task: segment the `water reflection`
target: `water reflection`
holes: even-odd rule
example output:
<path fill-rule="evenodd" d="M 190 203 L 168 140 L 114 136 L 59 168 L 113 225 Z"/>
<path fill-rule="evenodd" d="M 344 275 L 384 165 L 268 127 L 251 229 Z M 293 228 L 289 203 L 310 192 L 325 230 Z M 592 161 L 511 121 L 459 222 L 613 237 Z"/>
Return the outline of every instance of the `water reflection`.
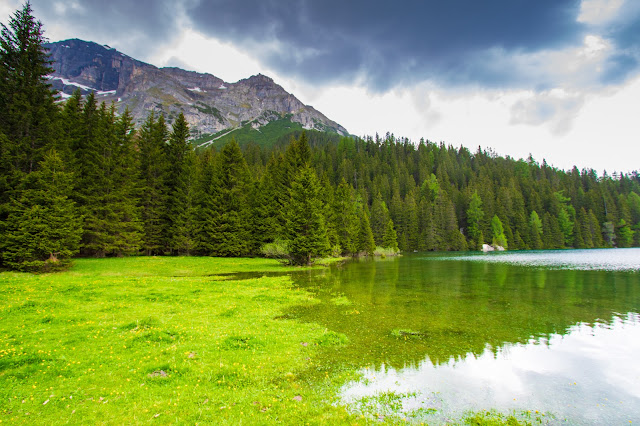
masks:
<path fill-rule="evenodd" d="M 401 395 L 402 412 L 407 413 L 428 410 L 427 419 L 439 423 L 468 410 L 480 410 L 492 407 L 504 410 L 535 410 L 554 413 L 556 422 L 569 421 L 574 424 L 621 424 L 640 419 L 640 365 L 636 362 L 640 344 L 640 316 L 630 314 L 627 318 L 614 320 L 611 324 L 577 325 L 570 328 L 565 335 L 552 335 L 542 341 L 532 341 L 526 344 L 508 344 L 496 350 L 488 348 L 479 356 L 468 354 L 464 358 L 441 365 L 434 365 L 428 357 L 417 365 L 398 370 L 387 366 L 362 370 L 363 380 L 347 384 L 342 392 L 345 402 L 356 407 L 364 401 L 376 401 L 375 397 L 385 393 Z M 375 407 L 376 411 L 383 411 L 385 407 Z"/>
<path fill-rule="evenodd" d="M 618 397 L 613 385 L 603 386 L 616 379 L 622 388 L 627 383 L 613 374 L 602 375 L 605 359 L 620 361 L 620 372 L 626 368 L 638 378 L 629 362 L 624 341 L 639 338 L 637 314 L 640 310 L 640 274 L 618 263 L 614 271 L 587 266 L 579 257 L 580 251 L 559 252 L 556 266 L 542 267 L 542 263 L 527 263 L 523 266 L 503 255 L 500 261 L 478 261 L 476 256 L 413 255 L 381 261 L 361 261 L 328 270 L 297 274 L 294 278 L 298 285 L 313 289 L 324 302 L 311 308 L 300 308 L 290 312 L 291 316 L 325 325 L 329 329 L 346 334 L 351 342 L 347 347 L 324 348 L 321 357 L 335 365 L 346 365 L 352 368 L 367 368 L 379 377 L 387 375 L 401 383 L 450 383 L 443 389 L 467 388 L 466 398 L 453 392 L 439 403 L 451 406 L 453 397 L 464 408 L 505 408 L 518 407 L 540 409 L 530 404 L 546 405 L 545 398 L 555 399 L 553 388 L 567 386 L 571 377 L 580 377 L 582 386 L 592 381 L 591 396 L 583 395 L 586 387 L 569 388 L 566 398 L 585 398 L 585 405 L 606 394 L 610 400 Z M 522 406 L 508 401 L 544 393 Z M 632 261 L 640 262 L 640 249 L 624 250 Z M 600 260 L 609 256 L 589 249 L 588 258 Z M 578 347 L 575 342 L 586 340 L 592 333 L 595 337 L 586 346 Z M 578 264 L 577 269 L 567 269 L 571 262 Z M 504 401 L 498 395 L 515 395 Z M 604 356 L 583 357 L 593 352 Z M 564 252 L 575 259 L 561 258 Z M 476 376 L 486 374 L 494 379 Z M 521 257 L 528 253 L 512 253 Z M 494 260 L 499 256 L 483 256 Z"/>

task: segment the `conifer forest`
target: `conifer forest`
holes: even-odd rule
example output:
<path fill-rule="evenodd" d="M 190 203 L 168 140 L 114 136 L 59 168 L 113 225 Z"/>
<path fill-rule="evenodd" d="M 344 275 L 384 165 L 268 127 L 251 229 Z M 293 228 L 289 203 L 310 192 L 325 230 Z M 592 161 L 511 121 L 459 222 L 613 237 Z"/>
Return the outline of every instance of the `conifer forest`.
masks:
<path fill-rule="evenodd" d="M 74 256 L 95 257 L 140 255 L 275 256 L 294 264 L 308 264 L 318 257 L 373 255 L 378 246 L 391 252 L 476 250 L 487 244 L 513 250 L 640 246 L 640 174 L 605 174 L 588 169 L 560 170 L 531 158 L 517 160 L 478 148 L 477 152 L 424 140 L 417 143 L 388 134 L 383 137 L 345 137 L 313 131 L 298 132 L 268 144 L 230 142 L 219 149 L 193 147 L 190 128 L 182 115 L 169 124 L 162 115 L 149 114 L 145 122 L 136 129 L 129 113 L 117 114 L 113 105 L 100 104 L 93 95 L 82 97 L 79 92 L 62 103 L 46 82 L 52 67 L 45 50 L 42 28 L 27 5 L 3 27 L 0 42 L 0 267 L 36 271 L 57 268 Z"/>

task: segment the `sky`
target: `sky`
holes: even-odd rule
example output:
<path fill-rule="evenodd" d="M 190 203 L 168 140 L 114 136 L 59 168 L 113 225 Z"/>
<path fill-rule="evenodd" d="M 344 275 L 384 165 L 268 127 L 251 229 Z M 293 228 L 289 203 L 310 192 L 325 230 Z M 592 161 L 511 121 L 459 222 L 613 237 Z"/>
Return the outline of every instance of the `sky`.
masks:
<path fill-rule="evenodd" d="M 359 136 L 391 133 L 418 142 L 420 138 L 457 147 L 461 145 L 475 152 L 479 146 L 506 157 L 535 159 L 563 169 L 592 168 L 601 173 L 640 171 L 640 0 L 411 0 L 381 1 L 347 0 L 31 0 L 32 7 L 50 41 L 78 38 L 112 46 L 125 54 L 157 66 L 173 66 L 214 74 L 229 83 L 259 73 L 270 76 L 282 87 Z M 0 0 L 0 19 L 4 24 L 23 1 Z"/>

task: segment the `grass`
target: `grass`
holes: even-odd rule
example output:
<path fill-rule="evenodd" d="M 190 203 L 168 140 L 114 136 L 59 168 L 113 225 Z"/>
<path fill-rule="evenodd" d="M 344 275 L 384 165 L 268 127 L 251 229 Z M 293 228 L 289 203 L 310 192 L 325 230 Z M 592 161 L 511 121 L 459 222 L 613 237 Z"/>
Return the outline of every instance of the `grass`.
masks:
<path fill-rule="evenodd" d="M 270 122 L 256 130 L 249 124 L 244 125 L 230 133 L 215 140 L 208 146 L 212 147 L 221 148 L 233 138 L 238 142 L 241 147 L 245 146 L 251 141 L 262 147 L 271 147 L 275 141 L 284 136 L 292 134 L 297 131 L 303 130 L 301 123 L 291 121 L 290 117 L 286 116 Z M 218 134 L 197 139 L 194 144 L 199 145 L 228 131 L 228 129 Z"/>
<path fill-rule="evenodd" d="M 294 288 L 285 272 L 300 269 L 286 267 L 271 259 L 140 257 L 103 259 L 78 259 L 69 271 L 53 274 L 0 273 L 0 424 L 148 424 L 152 423 L 207 424 L 349 424 L 404 424 L 403 414 L 398 411 L 401 395 L 383 394 L 376 401 L 386 416 L 355 410 L 338 403 L 338 390 L 347 381 L 357 379 L 357 373 L 348 367 L 340 367 L 321 357 L 323 353 L 351 344 L 347 336 L 316 324 L 300 322 L 286 312 L 290 307 L 320 303 L 308 292 Z M 470 414 L 462 422 L 470 424 L 517 424 L 515 417 L 483 412 Z M 338 295 L 329 302 L 339 306 L 350 306 L 348 298 Z M 416 413 L 409 421 L 421 421 L 423 413 Z"/>
<path fill-rule="evenodd" d="M 35 275 L 5 272 L 0 275 L 0 417 L 1 423 L 48 424 L 70 423 L 101 424 L 177 423 L 193 424 L 350 423 L 356 418 L 335 403 L 338 379 L 329 375 L 313 382 L 299 378 L 320 367 L 313 357 L 322 346 L 347 344 L 347 337 L 318 326 L 281 318 L 283 311 L 290 306 L 318 303 L 307 292 L 292 288 L 288 276 L 260 276 L 262 272 L 287 271 L 274 260 L 257 259 L 173 258 L 122 258 L 118 259 L 81 259 L 66 273 Z M 237 273 L 256 273 L 255 278 L 233 281 L 222 274 Z"/>

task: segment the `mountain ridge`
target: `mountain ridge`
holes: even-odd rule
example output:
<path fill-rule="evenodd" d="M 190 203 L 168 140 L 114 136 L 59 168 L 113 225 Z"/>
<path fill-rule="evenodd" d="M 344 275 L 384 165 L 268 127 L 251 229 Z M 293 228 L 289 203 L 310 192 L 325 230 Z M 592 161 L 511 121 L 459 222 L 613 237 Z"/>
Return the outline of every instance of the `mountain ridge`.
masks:
<path fill-rule="evenodd" d="M 109 46 L 78 39 L 68 39 L 44 45 L 50 54 L 54 71 L 50 74 L 49 79 L 53 89 L 58 91 L 62 99 L 68 98 L 78 88 L 84 94 L 94 91 L 99 102 L 114 103 L 119 114 L 128 108 L 136 125 L 140 125 L 151 111 L 163 114 L 170 124 L 183 111 L 195 138 L 238 129 L 248 126 L 256 130 L 265 125 L 278 120 L 287 119 L 305 128 L 343 135 L 349 135 L 345 128 L 312 107 L 304 104 L 292 94 L 286 91 L 271 78 L 262 74 L 253 75 L 233 83 L 226 82 L 212 74 L 186 70 L 176 67 L 157 67 L 131 57 Z"/>

